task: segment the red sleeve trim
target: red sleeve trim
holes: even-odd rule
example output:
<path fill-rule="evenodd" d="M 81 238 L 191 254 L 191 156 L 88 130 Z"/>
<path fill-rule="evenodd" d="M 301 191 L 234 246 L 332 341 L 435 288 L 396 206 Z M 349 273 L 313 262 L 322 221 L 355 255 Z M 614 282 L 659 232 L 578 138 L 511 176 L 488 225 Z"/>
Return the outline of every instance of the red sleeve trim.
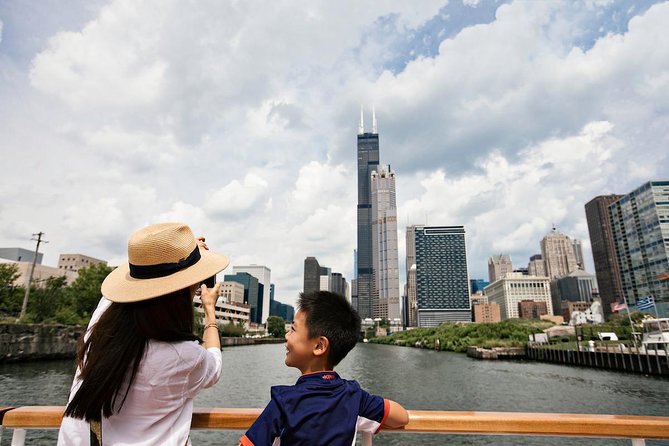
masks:
<path fill-rule="evenodd" d="M 379 428 L 373 433 L 375 434 L 379 432 L 383 426 L 389 414 L 390 408 L 390 404 L 389 400 L 385 399 L 384 400 L 384 414 L 379 426 Z"/>
<path fill-rule="evenodd" d="M 240 439 L 240 444 L 243 446 L 255 446 L 253 442 L 245 435 L 243 435 Z"/>

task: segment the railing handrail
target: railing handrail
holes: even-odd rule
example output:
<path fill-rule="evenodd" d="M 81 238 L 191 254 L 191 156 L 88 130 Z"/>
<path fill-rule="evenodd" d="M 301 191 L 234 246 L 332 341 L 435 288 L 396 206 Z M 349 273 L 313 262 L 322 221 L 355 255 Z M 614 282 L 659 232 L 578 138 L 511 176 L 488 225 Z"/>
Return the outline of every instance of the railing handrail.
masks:
<path fill-rule="evenodd" d="M 452 411 L 409 410 L 409 424 L 400 429 L 395 429 L 391 431 L 408 432 L 493 435 L 536 435 L 561 436 L 669 439 L 669 417 L 651 416 L 551 413 Z M 244 430 L 250 426 L 260 413 L 262 409 L 226 408 L 195 408 L 193 415 L 191 429 L 221 429 Z M 6 411 L 2 420 L 2 427 L 14 429 L 54 429 L 60 427 L 64 406 L 24 406 Z"/>

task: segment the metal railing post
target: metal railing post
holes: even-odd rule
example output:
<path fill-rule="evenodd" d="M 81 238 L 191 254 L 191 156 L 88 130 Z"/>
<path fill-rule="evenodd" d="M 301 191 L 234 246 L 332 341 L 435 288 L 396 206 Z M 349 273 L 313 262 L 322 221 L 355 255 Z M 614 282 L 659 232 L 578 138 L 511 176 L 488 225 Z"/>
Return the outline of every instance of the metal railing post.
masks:
<path fill-rule="evenodd" d="M 372 446 L 373 436 L 374 435 L 370 432 L 363 432 L 362 435 L 362 446 Z M 637 445 L 632 445 L 635 446 Z"/>
<path fill-rule="evenodd" d="M 14 431 L 12 439 L 11 446 L 24 446 L 25 442 L 26 433 L 26 429 L 14 429 Z"/>

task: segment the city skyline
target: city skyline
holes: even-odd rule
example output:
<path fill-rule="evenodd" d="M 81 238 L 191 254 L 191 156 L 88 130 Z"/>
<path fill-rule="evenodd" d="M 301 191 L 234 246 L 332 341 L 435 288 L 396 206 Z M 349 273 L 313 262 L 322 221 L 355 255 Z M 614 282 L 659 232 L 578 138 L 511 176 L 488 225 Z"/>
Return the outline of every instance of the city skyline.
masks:
<path fill-rule="evenodd" d="M 3 157 L 0 246 L 34 249 L 30 234 L 43 231 L 50 243 L 42 249 L 44 265 L 57 265 L 59 253 L 79 253 L 117 264 L 125 260 L 127 237 L 138 228 L 159 221 L 184 221 L 212 247 L 228 255 L 232 265 L 268 265 L 278 300 L 293 305 L 301 288 L 304 257 L 313 256 L 353 280 L 353 251 L 356 247 L 356 134 L 360 104 L 376 110 L 383 159 L 397 174 L 397 217 L 401 290 L 405 282 L 405 228 L 410 224 L 466 226 L 470 278 L 487 278 L 487 257 L 507 252 L 518 266 L 525 266 L 552 227 L 582 242 L 586 271 L 594 272 L 584 207 L 594 196 L 628 193 L 650 180 L 664 180 L 669 169 L 667 123 L 669 119 L 669 36 L 663 31 L 669 21 L 669 3 L 652 1 L 572 2 L 492 2 L 466 1 L 345 5 L 313 2 L 275 9 L 247 3 L 213 3 L 190 9 L 177 3 L 156 4 L 98 0 L 39 5 L 12 0 L 0 3 L 0 145 Z"/>

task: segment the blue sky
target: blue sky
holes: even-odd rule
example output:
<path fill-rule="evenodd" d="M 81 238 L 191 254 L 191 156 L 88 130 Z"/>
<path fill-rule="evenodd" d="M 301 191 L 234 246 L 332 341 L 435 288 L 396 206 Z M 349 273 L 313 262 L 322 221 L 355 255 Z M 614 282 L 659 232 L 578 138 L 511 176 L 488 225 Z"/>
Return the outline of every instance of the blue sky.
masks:
<path fill-rule="evenodd" d="M 55 265 L 59 253 L 77 252 L 121 263 L 128 235 L 142 225 L 165 220 L 185 221 L 237 264 L 255 263 L 270 266 L 279 299 L 292 304 L 301 287 L 303 260 L 309 255 L 351 279 L 355 246 L 356 164 L 355 144 L 360 105 L 364 104 L 367 124 L 375 106 L 379 125 L 382 162 L 392 165 L 397 175 L 400 269 L 404 271 L 404 226 L 416 223 L 466 226 L 470 277 L 487 277 L 487 256 L 509 252 L 516 266 L 525 266 L 553 225 L 583 242 L 589 270 L 593 270 L 583 205 L 596 195 L 628 192 L 649 179 L 667 179 L 669 126 L 669 2 L 592 0 L 577 2 L 542 1 L 304 2 L 198 2 L 195 9 L 177 1 L 7 2 L 0 3 L 0 144 L 5 168 L 0 181 L 0 245 L 32 248 L 31 233 L 46 232 L 45 263 Z"/>

